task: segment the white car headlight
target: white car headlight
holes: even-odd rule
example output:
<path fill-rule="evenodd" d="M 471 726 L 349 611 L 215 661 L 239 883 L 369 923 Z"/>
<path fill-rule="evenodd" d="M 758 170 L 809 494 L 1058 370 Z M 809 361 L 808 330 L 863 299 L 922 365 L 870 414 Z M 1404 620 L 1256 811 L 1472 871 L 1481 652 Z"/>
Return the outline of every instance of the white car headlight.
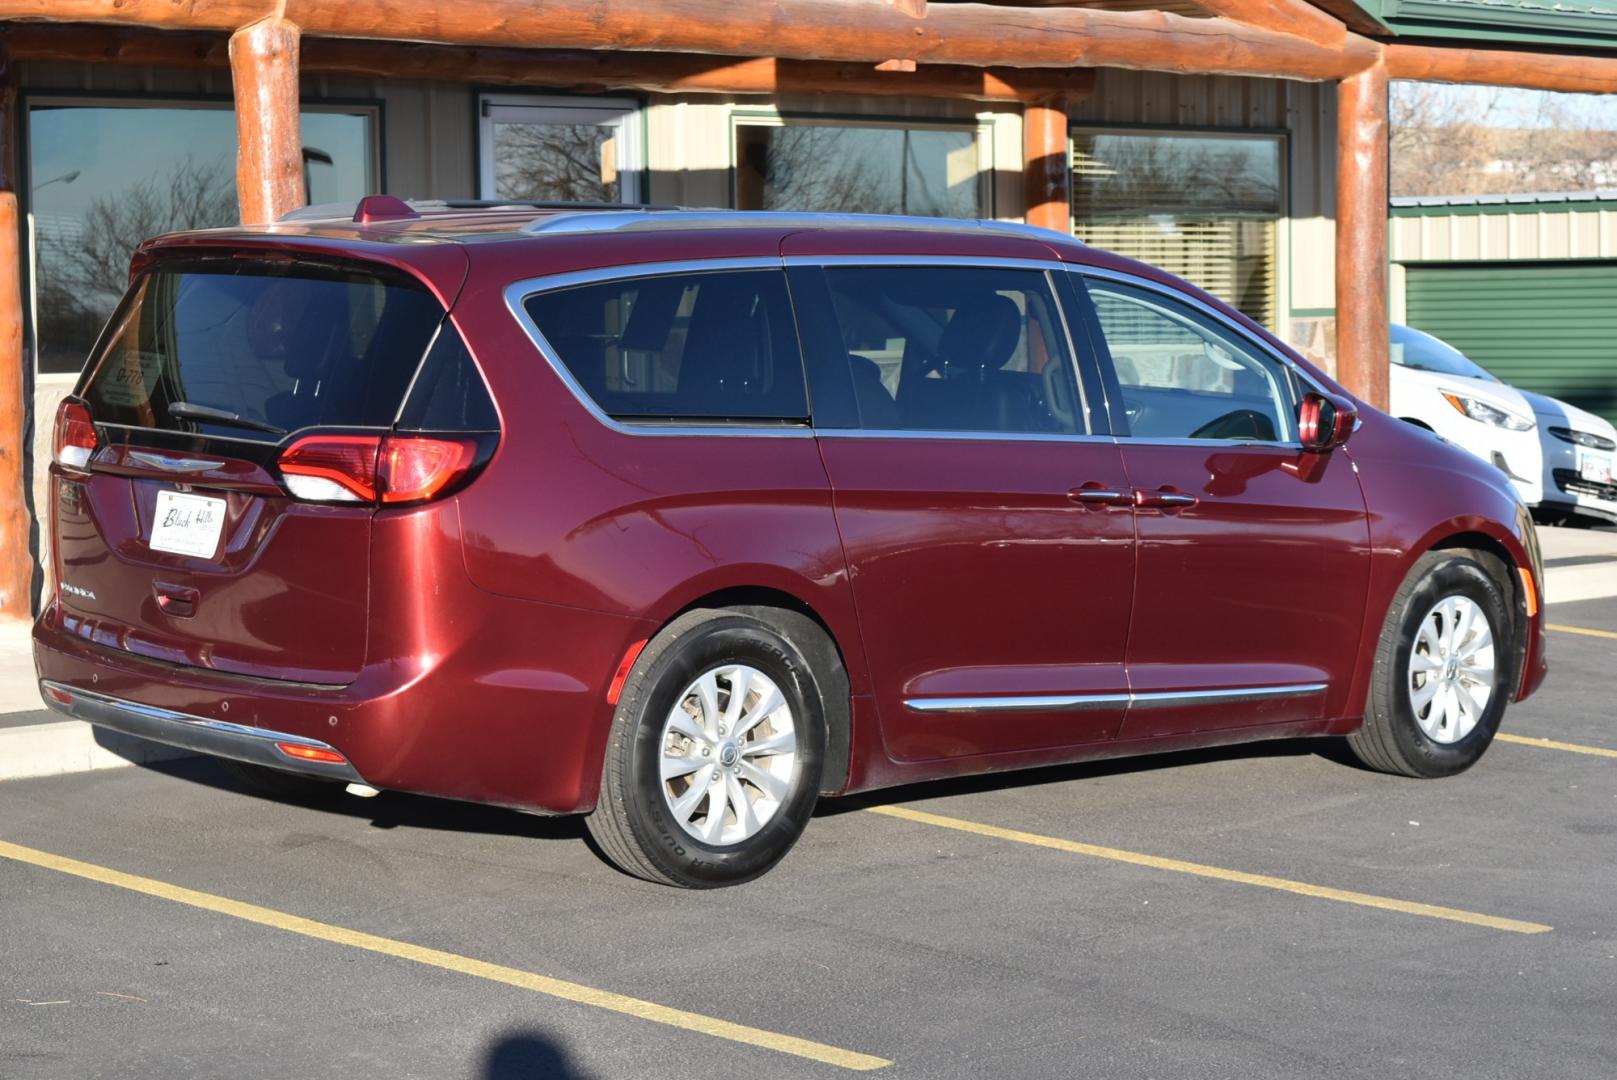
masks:
<path fill-rule="evenodd" d="M 1513 431 L 1525 431 L 1533 429 L 1537 424 L 1534 420 L 1472 397 L 1448 391 L 1441 391 L 1442 396 L 1459 412 L 1471 419 Z"/>
<path fill-rule="evenodd" d="M 1561 427 L 1549 427 L 1551 434 L 1564 441 L 1588 448 L 1606 451 L 1617 450 L 1617 443 L 1609 438 L 1583 431 Z"/>

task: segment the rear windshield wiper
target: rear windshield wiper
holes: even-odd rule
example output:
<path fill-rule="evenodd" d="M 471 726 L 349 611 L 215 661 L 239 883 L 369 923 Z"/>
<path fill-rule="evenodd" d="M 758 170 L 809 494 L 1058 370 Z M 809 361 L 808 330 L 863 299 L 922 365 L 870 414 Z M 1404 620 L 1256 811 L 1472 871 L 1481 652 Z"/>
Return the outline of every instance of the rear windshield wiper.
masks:
<path fill-rule="evenodd" d="M 194 420 L 258 431 L 276 435 L 286 435 L 286 430 L 277 426 L 243 417 L 238 414 L 221 409 L 180 401 L 168 404 L 168 413 L 173 418 Z"/>

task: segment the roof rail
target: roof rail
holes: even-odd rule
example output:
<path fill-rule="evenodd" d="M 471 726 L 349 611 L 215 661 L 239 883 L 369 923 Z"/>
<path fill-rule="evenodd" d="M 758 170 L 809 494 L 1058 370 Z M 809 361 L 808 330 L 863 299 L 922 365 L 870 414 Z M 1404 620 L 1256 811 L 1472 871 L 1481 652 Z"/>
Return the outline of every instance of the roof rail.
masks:
<path fill-rule="evenodd" d="M 482 210 L 526 211 L 526 210 L 598 213 L 602 212 L 648 210 L 673 211 L 686 209 L 678 206 L 644 206 L 637 204 L 510 200 L 410 199 L 400 201 L 419 214 Z M 363 199 L 352 202 L 334 202 L 311 205 L 292 210 L 278 218 L 280 222 L 323 220 L 353 220 Z"/>
<path fill-rule="evenodd" d="M 637 207 L 620 210 L 582 213 L 560 213 L 529 223 L 522 231 L 535 234 L 556 234 L 696 228 L 808 228 L 915 230 L 937 233 L 963 233 L 1015 236 L 1044 241 L 1055 239 L 1070 241 L 1074 238 L 1060 231 L 1014 222 L 868 213 L 675 209 L 671 212 L 661 207 Z"/>

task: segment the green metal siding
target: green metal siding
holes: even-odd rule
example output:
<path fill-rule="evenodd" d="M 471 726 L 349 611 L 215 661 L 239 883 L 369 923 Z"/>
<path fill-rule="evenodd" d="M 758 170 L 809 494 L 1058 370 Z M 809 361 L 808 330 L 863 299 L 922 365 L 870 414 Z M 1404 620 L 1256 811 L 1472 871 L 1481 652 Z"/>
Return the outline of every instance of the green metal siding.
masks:
<path fill-rule="evenodd" d="M 1506 382 L 1571 402 L 1617 423 L 1617 262 L 1559 262 L 1547 263 L 1408 265 L 1406 283 L 1407 323 L 1443 339 Z"/>

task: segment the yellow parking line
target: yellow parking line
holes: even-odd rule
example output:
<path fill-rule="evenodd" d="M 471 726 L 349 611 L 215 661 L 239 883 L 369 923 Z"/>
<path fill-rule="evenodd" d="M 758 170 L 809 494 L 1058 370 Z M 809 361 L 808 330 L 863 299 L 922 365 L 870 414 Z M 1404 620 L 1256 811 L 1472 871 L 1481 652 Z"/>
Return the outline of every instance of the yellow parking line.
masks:
<path fill-rule="evenodd" d="M 323 941 L 344 945 L 541 993 L 545 995 L 689 1031 L 857 1071 L 877 1070 L 893 1063 L 889 1060 L 800 1038 L 751 1027 L 525 971 L 303 918 L 298 916 L 0 841 L 0 857 L 163 899 Z"/>
<path fill-rule="evenodd" d="M 1370 907 L 1525 934 L 1536 934 L 1552 930 L 1552 926 L 1311 884 L 1079 842 L 974 822 L 896 806 L 868 807 L 870 812 L 914 822 L 983 836 L 1161 870 L 1177 872 Z"/>
<path fill-rule="evenodd" d="M 1503 733 L 1496 733 L 1495 739 L 1504 742 L 1604 757 L 1617 758 L 1617 750 L 1606 748 Z"/>
<path fill-rule="evenodd" d="M 1617 632 L 1599 629 L 1589 628 L 1560 624 L 1546 624 L 1546 629 L 1561 632 L 1610 639 L 1617 639 Z"/>

